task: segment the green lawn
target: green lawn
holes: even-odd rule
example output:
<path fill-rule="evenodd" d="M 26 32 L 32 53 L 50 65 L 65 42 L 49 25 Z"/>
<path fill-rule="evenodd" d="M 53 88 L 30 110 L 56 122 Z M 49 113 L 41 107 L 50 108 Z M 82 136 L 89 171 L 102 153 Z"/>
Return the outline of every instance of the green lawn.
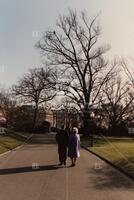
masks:
<path fill-rule="evenodd" d="M 87 139 L 82 139 L 81 141 L 82 145 L 83 145 L 88 148 L 92 151 L 99 155 L 103 157 L 114 164 L 115 165 L 119 167 L 128 173 L 133 177 L 134 177 L 134 139 L 130 138 L 123 138 L 105 137 L 95 137 L 94 140 L 94 145 L 93 147 L 89 147 L 90 145 L 90 141 Z"/>
<path fill-rule="evenodd" d="M 4 134 L 0 134 L 0 154 L 1 154 L 5 152 L 13 149 L 22 144 L 25 140 L 25 138 L 16 134 L 11 131 L 8 131 Z"/>

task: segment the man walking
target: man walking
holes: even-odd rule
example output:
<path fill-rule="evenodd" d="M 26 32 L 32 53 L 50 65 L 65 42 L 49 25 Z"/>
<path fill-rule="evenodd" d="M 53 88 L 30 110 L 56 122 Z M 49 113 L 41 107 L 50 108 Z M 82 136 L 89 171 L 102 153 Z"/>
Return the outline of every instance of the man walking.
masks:
<path fill-rule="evenodd" d="M 62 125 L 61 129 L 57 132 L 56 136 L 56 140 L 58 144 L 58 150 L 60 165 L 64 165 L 62 164 L 66 165 L 67 153 L 68 139 L 68 135 L 66 131 L 64 129 L 64 125 Z"/>

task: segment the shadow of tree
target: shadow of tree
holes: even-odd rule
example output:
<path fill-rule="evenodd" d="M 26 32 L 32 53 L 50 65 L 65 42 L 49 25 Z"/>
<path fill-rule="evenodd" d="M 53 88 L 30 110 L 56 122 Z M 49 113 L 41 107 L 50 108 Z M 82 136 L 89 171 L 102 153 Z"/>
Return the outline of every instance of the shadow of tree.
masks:
<path fill-rule="evenodd" d="M 91 179 L 94 187 L 99 190 L 114 189 L 131 189 L 133 188 L 134 190 L 134 182 L 123 174 L 117 170 L 113 168 L 110 166 L 102 166 L 102 168 L 100 169 L 90 169 L 92 170 L 88 171 L 89 175 L 90 175 L 89 180 Z"/>

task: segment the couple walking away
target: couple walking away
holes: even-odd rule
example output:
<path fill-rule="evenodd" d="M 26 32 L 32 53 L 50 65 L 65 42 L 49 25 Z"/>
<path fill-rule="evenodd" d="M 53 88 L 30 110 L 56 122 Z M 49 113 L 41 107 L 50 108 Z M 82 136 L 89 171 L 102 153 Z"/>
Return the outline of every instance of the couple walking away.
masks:
<path fill-rule="evenodd" d="M 70 157 L 71 161 L 71 166 L 75 166 L 77 157 L 80 157 L 79 149 L 80 143 L 80 136 L 78 134 L 78 130 L 75 126 L 73 129 L 71 133 L 69 135 L 65 129 L 64 131 L 64 126 L 62 126 L 61 130 L 58 131 L 56 135 L 56 140 L 58 144 L 58 150 L 60 165 L 66 165 L 66 162 L 67 156 Z"/>

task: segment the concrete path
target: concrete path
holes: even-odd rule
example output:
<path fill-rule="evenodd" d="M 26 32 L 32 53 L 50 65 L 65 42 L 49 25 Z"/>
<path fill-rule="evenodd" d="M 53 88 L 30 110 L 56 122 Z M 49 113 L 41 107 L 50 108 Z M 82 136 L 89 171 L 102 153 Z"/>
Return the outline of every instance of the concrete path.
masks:
<path fill-rule="evenodd" d="M 110 166 L 104 162 L 81 148 L 81 156 L 78 161 L 77 165 L 74 167 L 70 167 L 70 160 L 68 159 L 66 168 L 57 166 L 58 162 L 57 147 L 55 143 L 55 134 L 45 135 L 35 135 L 30 139 L 29 143 L 20 148 L 0 157 L 0 200 L 130 200 L 134 199 L 134 182 L 121 173 L 114 169 Z M 32 169 L 32 163 L 34 168 L 35 167 L 34 163 L 37 163 L 37 169 Z M 41 166 L 38 169 L 38 163 Z"/>

